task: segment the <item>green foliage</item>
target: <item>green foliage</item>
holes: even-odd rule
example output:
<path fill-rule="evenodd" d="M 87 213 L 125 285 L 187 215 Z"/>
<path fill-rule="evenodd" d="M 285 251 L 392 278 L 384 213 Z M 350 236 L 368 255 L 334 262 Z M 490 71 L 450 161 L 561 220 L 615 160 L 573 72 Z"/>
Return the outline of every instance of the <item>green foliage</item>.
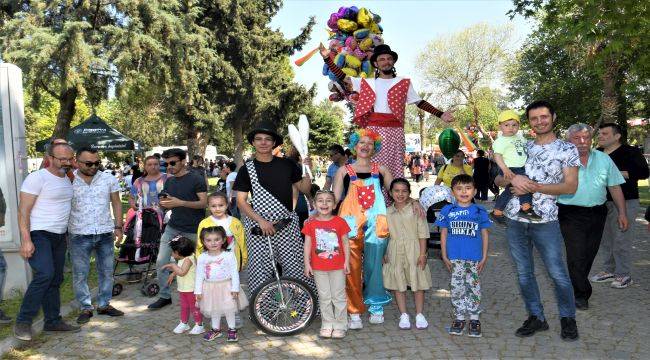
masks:
<path fill-rule="evenodd" d="M 345 147 L 343 136 L 344 128 L 343 118 L 346 114 L 342 109 L 326 99 L 321 101 L 318 105 L 312 105 L 307 108 L 305 112 L 310 123 L 310 140 L 309 144 L 310 148 L 310 154 L 316 155 L 327 156 L 328 152 L 328 148 L 332 145 L 338 144 Z M 296 124 L 297 121 L 290 121 Z"/>

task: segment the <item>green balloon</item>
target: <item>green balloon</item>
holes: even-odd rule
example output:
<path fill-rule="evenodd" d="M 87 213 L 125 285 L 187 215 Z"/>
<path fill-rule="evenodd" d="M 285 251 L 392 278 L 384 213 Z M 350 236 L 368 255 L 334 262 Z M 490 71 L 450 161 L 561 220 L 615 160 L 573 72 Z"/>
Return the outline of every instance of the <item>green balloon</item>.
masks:
<path fill-rule="evenodd" d="M 460 144 L 460 137 L 456 131 L 450 128 L 445 128 L 441 133 L 438 138 L 438 143 L 442 153 L 448 159 L 452 157 L 456 152 L 459 148 Z"/>

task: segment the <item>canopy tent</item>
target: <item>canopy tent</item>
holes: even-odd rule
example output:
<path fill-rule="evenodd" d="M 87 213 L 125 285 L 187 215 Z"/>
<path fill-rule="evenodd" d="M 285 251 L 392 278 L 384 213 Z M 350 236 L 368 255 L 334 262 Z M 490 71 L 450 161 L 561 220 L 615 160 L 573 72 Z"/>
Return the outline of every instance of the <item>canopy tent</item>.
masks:
<path fill-rule="evenodd" d="M 83 146 L 89 146 L 94 149 L 104 151 L 136 151 L 140 150 L 139 144 L 108 125 L 97 115 L 93 114 L 83 122 L 69 130 L 66 136 L 66 139 L 74 149 Z M 52 139 L 50 138 L 36 142 L 36 150 L 40 152 L 45 152 L 45 145 Z"/>

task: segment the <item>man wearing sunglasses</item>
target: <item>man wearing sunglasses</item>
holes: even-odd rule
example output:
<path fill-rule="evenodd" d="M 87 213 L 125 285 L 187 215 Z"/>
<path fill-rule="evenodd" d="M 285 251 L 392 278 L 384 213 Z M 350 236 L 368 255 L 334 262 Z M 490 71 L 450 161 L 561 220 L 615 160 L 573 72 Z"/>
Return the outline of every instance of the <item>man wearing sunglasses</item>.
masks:
<path fill-rule="evenodd" d="M 21 240 L 20 255 L 28 261 L 32 271 L 32 279 L 24 295 L 14 330 L 15 338 L 29 342 L 32 338 L 31 324 L 42 307 L 44 316 L 44 330 L 48 332 L 73 332 L 81 330 L 78 326 L 69 325 L 62 320 L 60 313 L 60 286 L 63 280 L 63 269 L 65 260 L 66 244 L 65 234 L 67 229 L 73 192 L 72 185 L 66 175 L 72 167 L 74 152 L 68 144 L 54 144 L 47 149 L 48 166 L 28 175 L 21 186 L 18 218 Z"/>
<path fill-rule="evenodd" d="M 70 242 L 70 252 L 74 274 L 73 287 L 76 299 L 82 308 L 77 320 L 78 325 L 88 323 L 93 314 L 94 307 L 91 302 L 91 294 L 87 281 L 90 268 L 90 256 L 94 250 L 98 276 L 97 314 L 111 316 L 124 316 L 123 312 L 114 308 L 109 304 L 112 296 L 114 255 L 114 241 L 120 241 L 123 235 L 122 230 L 123 223 L 121 201 L 119 193 L 120 187 L 116 178 L 108 173 L 98 171 L 101 164 L 97 150 L 87 147 L 80 147 L 76 153 L 76 158 L 78 169 L 74 172 L 72 205 L 68 229 Z M 111 217 L 111 205 L 113 217 Z"/>
<path fill-rule="evenodd" d="M 170 274 L 169 270 L 163 269 L 163 266 L 171 262 L 172 251 L 169 244 L 172 239 L 180 235 L 196 242 L 198 225 L 205 216 L 205 210 L 207 206 L 207 186 L 206 179 L 194 171 L 189 171 L 186 165 L 186 152 L 179 148 L 171 148 L 162 153 L 162 157 L 167 164 L 167 174 L 172 176 L 166 180 L 163 190 L 159 195 L 159 203 L 161 207 L 172 212 L 169 220 L 160 241 L 160 246 L 156 264 L 158 281 L 160 288 L 159 299 L 147 307 L 151 310 L 156 310 L 171 304 L 171 292 L 167 280 Z"/>

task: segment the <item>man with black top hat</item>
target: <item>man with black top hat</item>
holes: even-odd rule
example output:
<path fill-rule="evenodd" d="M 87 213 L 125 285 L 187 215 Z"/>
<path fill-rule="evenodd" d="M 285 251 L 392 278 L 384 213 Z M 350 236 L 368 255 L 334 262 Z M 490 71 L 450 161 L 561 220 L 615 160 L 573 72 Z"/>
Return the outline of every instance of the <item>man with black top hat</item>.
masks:
<path fill-rule="evenodd" d="M 269 252 L 266 236 L 271 236 L 273 247 L 284 276 L 301 279 L 315 289 L 313 281 L 303 275 L 303 243 L 298 225 L 298 218 L 293 206 L 293 196 L 294 190 L 304 193 L 309 193 L 311 189 L 311 178 L 306 174 L 302 174 L 301 167 L 292 160 L 273 156 L 272 150 L 282 144 L 284 139 L 277 133 L 275 126 L 267 122 L 262 122 L 247 135 L 248 142 L 255 147 L 255 156 L 241 167 L 232 188 L 237 194 L 237 204 L 242 214 L 247 240 L 249 260 L 249 288 L 252 294 L 267 280 L 273 277 L 273 270 L 268 257 Z M 307 157 L 303 162 L 308 167 L 312 164 Z M 247 200 L 249 191 L 252 195 L 250 204 Z"/>
<path fill-rule="evenodd" d="M 404 176 L 403 159 L 405 151 L 404 126 L 405 108 L 406 103 L 415 104 L 421 109 L 441 118 L 444 122 L 452 122 L 454 110 L 443 112 L 421 98 L 415 90 L 410 79 L 397 76 L 394 65 L 398 58 L 398 54 L 390 49 L 388 45 L 382 44 L 375 47 L 369 61 L 375 69 L 375 78 L 359 78 L 347 76 L 341 69 L 336 66 L 329 56 L 329 51 L 321 43 L 320 52 L 329 68 L 338 79 L 345 82 L 350 89 L 359 93 L 359 99 L 356 105 L 354 115 L 354 122 L 363 128 L 369 128 L 379 133 L 384 139 L 382 151 L 377 153 L 373 160 L 387 166 L 395 178 Z"/>

